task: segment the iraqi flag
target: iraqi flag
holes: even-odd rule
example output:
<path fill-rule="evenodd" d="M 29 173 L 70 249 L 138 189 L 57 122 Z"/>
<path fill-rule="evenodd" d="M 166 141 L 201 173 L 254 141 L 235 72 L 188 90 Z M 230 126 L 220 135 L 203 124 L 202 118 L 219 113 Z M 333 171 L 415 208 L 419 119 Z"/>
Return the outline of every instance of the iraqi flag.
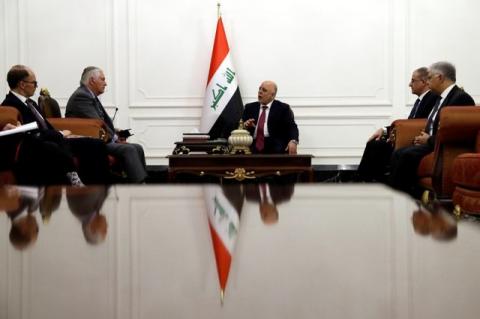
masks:
<path fill-rule="evenodd" d="M 228 138 L 232 130 L 237 128 L 243 112 L 243 105 L 237 79 L 237 74 L 233 66 L 226 36 L 221 17 L 218 19 L 209 72 L 207 85 L 202 113 L 200 128 L 200 132 L 208 132 L 211 139 L 222 138 Z"/>
<path fill-rule="evenodd" d="M 240 201 L 228 198 L 232 196 L 218 185 L 210 185 L 204 187 L 204 194 L 205 196 L 210 230 L 221 291 L 220 295 L 222 304 L 225 290 L 227 283 L 234 249 L 237 239 L 239 229 L 240 219 L 239 215 L 243 204 L 243 195 Z"/>

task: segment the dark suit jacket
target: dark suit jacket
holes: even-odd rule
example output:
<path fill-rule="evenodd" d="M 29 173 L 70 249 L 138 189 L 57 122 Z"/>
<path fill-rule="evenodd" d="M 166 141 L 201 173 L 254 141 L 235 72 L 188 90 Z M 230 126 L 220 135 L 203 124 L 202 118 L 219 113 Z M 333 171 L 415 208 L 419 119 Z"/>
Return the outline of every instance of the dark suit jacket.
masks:
<path fill-rule="evenodd" d="M 39 181 L 43 184 L 58 184 L 60 177 L 63 181 L 66 172 L 78 171 L 83 181 L 89 183 L 101 183 L 107 181 L 108 167 L 108 159 L 104 143 L 100 140 L 88 138 L 81 138 L 67 139 L 58 131 L 45 119 L 48 129 L 28 132 L 23 142 L 18 161 L 22 163 L 16 175 L 21 174 L 25 171 L 25 176 L 35 175 L 34 182 L 28 181 L 34 184 Z M 37 120 L 32 112 L 23 102 L 10 92 L 2 103 L 2 105 L 11 106 L 18 109 L 22 115 L 23 121 L 23 125 Z M 74 164 L 73 155 L 78 159 L 79 165 Z M 37 104 L 34 102 L 35 108 L 44 116 Z M 25 170 L 25 166 L 31 167 L 30 174 Z M 23 177 L 16 176 L 21 181 Z M 22 157 L 22 152 L 26 153 Z"/>
<path fill-rule="evenodd" d="M 299 133 L 298 128 L 295 122 L 293 112 L 288 104 L 286 104 L 277 100 L 274 100 L 269 111 L 268 118 L 266 122 L 268 126 L 269 137 L 265 142 L 265 150 L 272 153 L 285 153 L 285 149 L 290 140 L 299 140 Z M 257 124 L 260 110 L 260 102 L 254 102 L 246 105 L 242 118 L 245 121 L 251 118 L 255 119 L 255 123 Z M 253 137 L 255 128 L 248 129 Z M 254 141 L 252 145 L 256 145 Z"/>
<path fill-rule="evenodd" d="M 414 117 L 412 117 L 416 119 L 419 118 L 427 118 L 429 115 L 438 97 L 438 95 L 437 95 L 431 91 L 428 91 L 422 99 L 419 104 L 418 109 Z"/>
<path fill-rule="evenodd" d="M 13 93 L 9 92 L 4 100 L 1 105 L 14 107 L 19 110 L 22 116 L 23 124 L 27 124 L 36 121 L 36 119 L 32 112 L 21 100 L 16 97 Z M 54 128 L 49 122 L 45 119 L 48 129 L 41 132 L 41 139 L 55 142 L 60 144 L 63 139 L 63 135 L 56 130 Z M 34 105 L 38 112 L 44 116 L 43 112 L 33 100 Z"/>
<path fill-rule="evenodd" d="M 110 136 L 115 136 L 115 131 L 113 123 L 111 119 L 97 98 L 95 98 L 85 86 L 81 85 L 70 97 L 67 103 L 65 117 L 90 118 L 96 119 L 100 119 L 104 121 L 108 128 Z"/>
<path fill-rule="evenodd" d="M 433 133 L 430 137 L 428 141 L 429 146 L 433 149 L 435 142 L 435 136 L 438 129 L 441 108 L 448 106 L 475 106 L 475 102 L 471 96 L 462 89 L 455 85 L 444 100 L 441 105 L 433 125 Z"/>

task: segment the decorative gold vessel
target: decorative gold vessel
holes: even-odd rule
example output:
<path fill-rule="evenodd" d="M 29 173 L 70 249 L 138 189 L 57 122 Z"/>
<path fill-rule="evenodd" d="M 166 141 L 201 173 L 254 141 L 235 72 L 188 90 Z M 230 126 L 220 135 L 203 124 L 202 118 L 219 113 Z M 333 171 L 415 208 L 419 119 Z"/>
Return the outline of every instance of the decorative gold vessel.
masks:
<path fill-rule="evenodd" d="M 244 128 L 244 124 L 242 120 L 240 120 L 238 129 L 232 131 L 230 136 L 228 139 L 229 144 L 231 148 L 230 154 L 251 154 L 250 147 L 253 141 L 253 138 L 248 131 Z"/>

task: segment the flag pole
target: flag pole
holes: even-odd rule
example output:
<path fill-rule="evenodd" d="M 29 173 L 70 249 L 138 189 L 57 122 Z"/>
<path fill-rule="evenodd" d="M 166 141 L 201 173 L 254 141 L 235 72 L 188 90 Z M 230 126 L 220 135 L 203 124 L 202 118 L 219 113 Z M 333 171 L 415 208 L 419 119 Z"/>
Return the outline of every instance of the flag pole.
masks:
<path fill-rule="evenodd" d="M 220 19 L 221 17 L 221 3 L 219 2 L 217 2 L 217 18 Z M 224 302 L 224 290 L 222 287 L 220 291 L 220 296 L 221 306 L 223 306 Z"/>

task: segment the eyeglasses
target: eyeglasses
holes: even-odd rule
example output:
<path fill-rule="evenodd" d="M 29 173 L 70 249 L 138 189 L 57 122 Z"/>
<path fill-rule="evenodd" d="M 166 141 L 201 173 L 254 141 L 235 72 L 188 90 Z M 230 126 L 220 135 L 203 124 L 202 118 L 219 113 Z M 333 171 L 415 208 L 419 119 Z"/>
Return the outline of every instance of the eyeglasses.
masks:
<path fill-rule="evenodd" d="M 38 87 L 38 82 L 36 81 L 30 81 L 22 80 L 23 82 L 33 84 L 35 88 Z"/>
<path fill-rule="evenodd" d="M 410 83 L 413 83 L 419 81 L 417 82 L 422 82 L 425 80 L 419 79 L 411 79 Z"/>

